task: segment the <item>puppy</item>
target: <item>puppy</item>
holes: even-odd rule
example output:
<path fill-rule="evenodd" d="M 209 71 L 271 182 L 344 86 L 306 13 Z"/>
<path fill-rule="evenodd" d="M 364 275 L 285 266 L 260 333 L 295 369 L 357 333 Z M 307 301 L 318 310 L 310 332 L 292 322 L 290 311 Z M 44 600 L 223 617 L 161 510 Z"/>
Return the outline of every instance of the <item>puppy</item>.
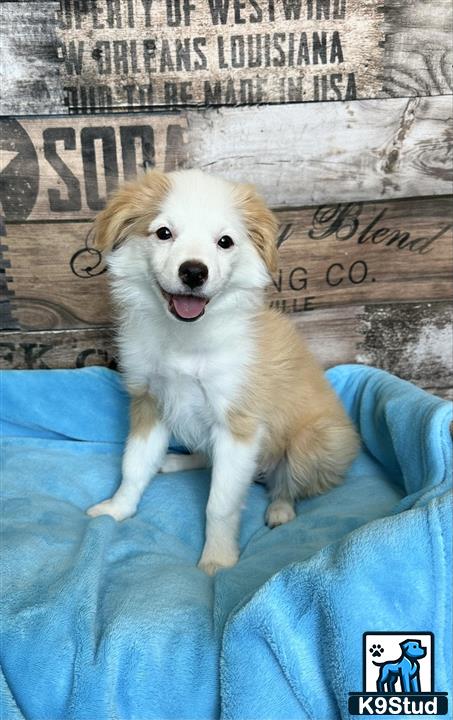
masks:
<path fill-rule="evenodd" d="M 356 432 L 318 365 L 287 317 L 266 308 L 264 292 L 277 265 L 277 220 L 251 186 L 231 183 L 193 169 L 165 174 L 153 171 L 122 187 L 95 220 L 95 245 L 106 254 L 114 301 L 118 311 L 118 340 L 121 366 L 131 398 L 130 429 L 123 460 L 122 482 L 113 497 L 88 509 L 89 516 L 107 514 L 121 521 L 133 515 L 148 483 L 162 466 L 169 471 L 188 461 L 182 455 L 164 462 L 171 432 L 193 452 L 207 456 L 212 464 L 212 478 L 206 514 L 206 538 L 199 565 L 208 575 L 237 563 L 240 514 L 249 486 L 258 475 L 265 475 L 271 501 L 265 517 L 270 528 L 293 520 L 295 500 L 320 493 L 338 484 L 359 449 Z M 198 454 L 188 460 L 192 467 L 200 463 Z"/>

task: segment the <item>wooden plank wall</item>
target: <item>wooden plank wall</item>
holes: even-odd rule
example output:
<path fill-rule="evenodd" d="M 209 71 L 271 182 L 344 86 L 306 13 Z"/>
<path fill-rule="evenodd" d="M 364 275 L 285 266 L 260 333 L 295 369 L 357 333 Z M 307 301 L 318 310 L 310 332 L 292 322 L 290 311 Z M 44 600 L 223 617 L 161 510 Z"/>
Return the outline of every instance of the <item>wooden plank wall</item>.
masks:
<path fill-rule="evenodd" d="M 343 361 L 377 365 L 446 397 L 453 395 L 451 310 L 453 253 L 451 15 L 451 0 L 190 0 L 46 0 L 42 2 L 6 2 L 1 5 L 2 98 L 0 174 L 1 306 L 0 368 L 53 368 L 116 363 L 106 274 L 102 258 L 90 248 L 90 222 L 117 184 L 149 168 L 199 167 L 230 178 L 254 182 L 278 214 L 280 264 L 269 292 L 269 303 L 291 314 L 326 367 Z"/>

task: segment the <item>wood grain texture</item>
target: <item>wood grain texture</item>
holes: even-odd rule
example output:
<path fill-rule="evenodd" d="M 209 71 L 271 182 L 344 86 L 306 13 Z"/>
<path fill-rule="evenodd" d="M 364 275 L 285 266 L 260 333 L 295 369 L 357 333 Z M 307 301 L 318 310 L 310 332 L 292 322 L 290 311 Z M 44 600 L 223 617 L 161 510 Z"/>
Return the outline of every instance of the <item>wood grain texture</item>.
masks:
<path fill-rule="evenodd" d="M 2 171 L 0 177 L 0 198 L 8 221 L 90 219 L 104 206 L 106 198 L 123 180 L 143 171 L 143 166 L 169 170 L 180 167 L 198 167 L 227 178 L 254 183 L 273 207 L 289 207 L 334 202 L 363 201 L 450 193 L 453 179 L 451 98 L 445 96 L 427 98 L 370 100 L 359 103 L 336 103 L 214 109 L 150 115 L 139 114 L 57 118 L 2 119 L 1 124 Z"/>
<path fill-rule="evenodd" d="M 453 306 L 450 301 L 441 303 L 422 303 L 387 306 L 366 305 L 360 315 L 362 339 L 356 347 L 356 362 L 379 367 L 423 387 L 434 389 L 439 394 L 447 390 L 451 393 L 453 386 Z"/>
<path fill-rule="evenodd" d="M 90 228 L 90 223 L 29 224 L 8 225 L 8 250 L 3 254 L 10 265 L 10 280 L 7 288 L 13 293 L 10 303 L 12 316 L 21 329 L 32 330 L 93 327 L 106 325 L 111 322 L 112 315 L 105 274 L 90 276 L 89 266 L 96 266 L 99 257 L 83 252 L 72 261 L 73 256 L 83 248 L 86 235 Z"/>
<path fill-rule="evenodd" d="M 395 0 L 384 3 L 385 56 L 381 90 L 386 94 L 393 97 L 423 95 L 451 94 L 453 89 L 452 67 L 453 63 L 453 46 L 451 38 L 453 6 L 450 0 L 437 0 L 433 2 L 409 2 L 405 0 Z"/>
<path fill-rule="evenodd" d="M 171 107 L 336 100 L 445 94 L 452 93 L 451 56 L 451 0 L 312 0 L 298 0 L 270 3 L 259 0 L 237 2 L 192 0 L 186 3 L 136 0 L 126 2 L 65 0 L 43 2 L 9 2 L 1 4 L 3 64 L 9 73 L 4 85 L 1 113 L 14 115 L 111 111 Z M 326 55 L 314 53 L 313 32 L 326 33 Z M 338 32 L 342 54 L 332 51 L 333 32 Z M 300 51 L 300 37 L 306 32 L 306 38 Z"/>
<path fill-rule="evenodd" d="M 435 303 L 411 303 L 380 305 L 350 306 L 321 310 L 297 316 L 294 320 L 323 366 L 327 368 L 340 363 L 361 363 L 382 368 L 416 384 L 442 397 L 448 398 L 453 396 L 452 362 L 452 304 L 445 302 Z M 89 365 L 106 365 L 113 368 L 117 367 L 115 347 L 110 328 L 99 328 L 88 330 L 71 330 L 28 332 L 13 331 L 0 333 L 0 368 L 7 369 L 19 368 L 38 369 L 83 367 Z"/>
<path fill-rule="evenodd" d="M 269 291 L 269 304 L 286 312 L 310 314 L 319 308 L 358 305 L 365 303 L 443 300 L 451 296 L 453 205 L 451 196 L 374 203 L 351 203 L 279 211 L 279 267 Z M 45 330 L 104 326 L 110 323 L 112 316 L 104 264 L 99 254 L 90 247 L 89 233 L 92 223 L 29 223 L 7 224 L 8 244 L 4 256 L 9 268 L 10 315 L 22 330 Z"/>
<path fill-rule="evenodd" d="M 368 200 L 450 193 L 453 176 L 451 157 L 453 150 L 450 137 L 452 131 L 451 98 L 445 97 L 403 99 L 369 100 L 358 103 L 332 103 L 321 106 L 315 104 L 234 109 L 226 108 L 221 111 L 206 111 L 192 119 L 188 115 L 189 133 L 193 122 L 194 141 L 191 149 L 189 140 L 188 157 L 192 164 L 220 174 L 251 179 L 273 205 L 288 206 L 348 200 Z"/>
<path fill-rule="evenodd" d="M 4 2 L 0 4 L 0 72 L 1 90 L 0 113 L 4 115 L 25 114 L 68 112 L 57 52 L 58 42 L 56 30 L 56 14 L 61 7 L 58 1 L 44 0 L 39 2 Z"/>

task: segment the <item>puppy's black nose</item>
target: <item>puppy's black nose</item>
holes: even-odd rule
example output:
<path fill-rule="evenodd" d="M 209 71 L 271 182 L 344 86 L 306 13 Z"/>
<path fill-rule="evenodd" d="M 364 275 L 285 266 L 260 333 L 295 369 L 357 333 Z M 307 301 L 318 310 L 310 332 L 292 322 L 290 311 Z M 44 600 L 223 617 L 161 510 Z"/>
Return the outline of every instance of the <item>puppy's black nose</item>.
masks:
<path fill-rule="evenodd" d="M 200 262 L 196 261 L 185 261 L 179 268 L 179 276 L 184 284 L 188 286 L 191 290 L 204 284 L 208 276 L 208 270 L 207 266 Z"/>

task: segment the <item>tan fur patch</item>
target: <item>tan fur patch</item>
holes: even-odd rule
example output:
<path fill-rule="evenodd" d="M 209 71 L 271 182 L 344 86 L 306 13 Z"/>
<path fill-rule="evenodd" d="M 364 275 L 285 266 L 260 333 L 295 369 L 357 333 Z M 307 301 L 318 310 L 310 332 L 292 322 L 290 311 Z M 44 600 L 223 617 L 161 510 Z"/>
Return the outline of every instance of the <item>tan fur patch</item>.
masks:
<path fill-rule="evenodd" d="M 130 433 L 136 436 L 146 437 L 154 426 L 160 419 L 160 412 L 155 398 L 147 392 L 140 394 L 135 394 L 131 395 L 130 408 Z"/>
<path fill-rule="evenodd" d="M 236 439 L 243 442 L 250 442 L 253 438 L 258 428 L 258 419 L 252 414 L 247 413 L 242 407 L 232 407 L 228 414 L 228 423 L 231 432 Z"/>
<path fill-rule="evenodd" d="M 261 469 L 274 469 L 288 482 L 288 498 L 319 493 L 338 483 L 357 452 L 358 442 L 356 432 L 317 362 L 288 318 L 272 310 L 265 310 L 257 317 L 253 332 L 256 342 L 256 359 L 250 370 L 246 388 L 242 392 L 240 398 L 230 410 L 228 417 L 229 426 L 234 436 L 243 441 L 249 440 L 258 428 L 264 429 L 263 450 L 260 461 Z M 282 492 L 276 492 L 274 496 L 281 497 Z"/>
<path fill-rule="evenodd" d="M 149 224 L 158 213 L 164 199 L 171 187 L 171 182 L 168 176 L 161 172 L 154 170 L 145 174 L 138 180 L 124 184 L 112 197 L 104 210 L 99 213 L 94 222 L 94 246 L 103 252 L 119 246 L 131 232 L 138 234 L 145 234 Z"/>
<path fill-rule="evenodd" d="M 276 272 L 278 263 L 278 253 L 276 243 L 278 224 L 276 218 L 266 205 L 264 201 L 258 194 L 252 185 L 244 184 L 237 184 L 234 189 L 234 193 L 235 203 L 244 218 L 248 230 L 249 236 L 270 272 Z"/>

